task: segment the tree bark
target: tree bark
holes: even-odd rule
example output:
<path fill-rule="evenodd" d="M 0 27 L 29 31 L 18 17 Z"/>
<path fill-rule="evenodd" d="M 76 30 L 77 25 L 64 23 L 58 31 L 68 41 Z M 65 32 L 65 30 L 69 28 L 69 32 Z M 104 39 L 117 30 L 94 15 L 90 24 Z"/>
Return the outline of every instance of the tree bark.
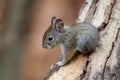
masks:
<path fill-rule="evenodd" d="M 55 65 L 51 68 L 48 74 L 45 78 L 45 80 L 120 80 L 120 0 L 86 0 L 81 9 L 79 13 L 78 20 L 76 21 L 77 23 L 82 22 L 89 22 L 96 26 L 99 30 L 101 34 L 101 39 L 102 47 L 97 48 L 96 51 L 91 54 L 87 56 L 85 56 L 81 54 L 78 56 L 68 64 L 66 66 L 60 67 L 58 70 L 57 67 Z"/>

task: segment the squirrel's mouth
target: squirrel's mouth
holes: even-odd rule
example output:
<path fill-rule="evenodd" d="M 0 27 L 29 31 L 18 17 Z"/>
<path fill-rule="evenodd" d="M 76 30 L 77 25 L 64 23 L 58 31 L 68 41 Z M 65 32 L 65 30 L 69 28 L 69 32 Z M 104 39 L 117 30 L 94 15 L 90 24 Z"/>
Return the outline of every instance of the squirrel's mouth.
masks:
<path fill-rule="evenodd" d="M 43 48 L 52 49 L 53 47 L 54 46 L 48 43 L 44 44 L 43 43 Z"/>
<path fill-rule="evenodd" d="M 47 47 L 48 49 L 52 49 L 53 47 L 51 44 L 47 44 Z"/>

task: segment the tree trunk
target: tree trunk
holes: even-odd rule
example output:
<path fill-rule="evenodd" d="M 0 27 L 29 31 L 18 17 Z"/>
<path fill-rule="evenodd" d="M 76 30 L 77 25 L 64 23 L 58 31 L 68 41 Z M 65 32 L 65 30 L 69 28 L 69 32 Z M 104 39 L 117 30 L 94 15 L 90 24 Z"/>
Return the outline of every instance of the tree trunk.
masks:
<path fill-rule="evenodd" d="M 0 54 L 2 54 L 2 56 L 0 62 L 0 80 L 19 80 L 19 70 L 21 62 L 20 63 L 21 57 L 21 56 L 23 48 L 24 39 L 27 33 L 27 26 L 28 26 L 30 21 L 28 20 L 30 19 L 29 16 L 28 12 L 30 12 L 30 8 L 31 4 L 30 4 L 32 0 L 8 0 L 10 1 L 6 1 L 7 6 L 6 7 L 7 10 L 6 11 L 4 25 L 3 24 L 4 29 L 3 36 L 2 34 L 3 49 Z"/>
<path fill-rule="evenodd" d="M 58 69 L 57 68 L 55 65 L 51 68 L 48 74 L 45 78 L 45 80 L 120 80 L 120 0 L 86 0 L 79 13 L 79 16 L 77 22 L 89 22 L 95 25 L 99 30 L 101 34 L 101 39 L 102 47 L 97 48 L 96 51 L 91 54 L 87 56 L 85 56 L 81 54 L 78 56 L 68 64 Z"/>

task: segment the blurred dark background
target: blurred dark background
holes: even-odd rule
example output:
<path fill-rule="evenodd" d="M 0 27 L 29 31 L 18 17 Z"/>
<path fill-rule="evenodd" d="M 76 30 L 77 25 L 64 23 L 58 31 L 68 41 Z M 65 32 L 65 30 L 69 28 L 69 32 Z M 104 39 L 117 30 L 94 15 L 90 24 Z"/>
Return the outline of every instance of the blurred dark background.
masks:
<path fill-rule="evenodd" d="M 51 17 L 54 16 L 63 19 L 66 25 L 72 25 L 75 21 L 77 19 L 78 13 L 82 4 L 83 4 L 84 0 L 0 0 L 0 80 L 43 80 L 44 77 L 48 71 L 51 65 L 54 64 L 58 57 L 60 53 L 60 47 L 56 47 L 55 49 L 51 50 L 46 49 L 42 48 L 42 38 L 45 31 L 49 26 L 51 21 Z"/>

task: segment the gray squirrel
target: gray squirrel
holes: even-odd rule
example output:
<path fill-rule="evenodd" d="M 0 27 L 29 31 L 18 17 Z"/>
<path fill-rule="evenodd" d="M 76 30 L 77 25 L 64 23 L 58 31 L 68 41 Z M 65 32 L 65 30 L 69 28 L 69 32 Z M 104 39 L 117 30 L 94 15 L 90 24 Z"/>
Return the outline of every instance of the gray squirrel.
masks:
<path fill-rule="evenodd" d="M 51 20 L 51 24 L 50 26 L 46 31 L 43 36 L 43 40 L 42 45 L 44 48 L 51 49 L 58 45 L 61 45 L 62 55 L 62 60 L 57 62 L 56 65 L 60 66 L 64 66 L 67 62 L 71 60 L 71 59 L 74 55 L 76 51 L 80 51 L 81 53 L 86 54 L 93 52 L 99 44 L 100 38 L 100 34 L 97 28 L 92 25 L 93 24 L 82 22 L 84 23 L 79 23 L 75 24 L 72 26 L 65 26 L 63 20 L 61 19 L 57 19 L 54 15 L 54 18 L 53 16 Z"/>

